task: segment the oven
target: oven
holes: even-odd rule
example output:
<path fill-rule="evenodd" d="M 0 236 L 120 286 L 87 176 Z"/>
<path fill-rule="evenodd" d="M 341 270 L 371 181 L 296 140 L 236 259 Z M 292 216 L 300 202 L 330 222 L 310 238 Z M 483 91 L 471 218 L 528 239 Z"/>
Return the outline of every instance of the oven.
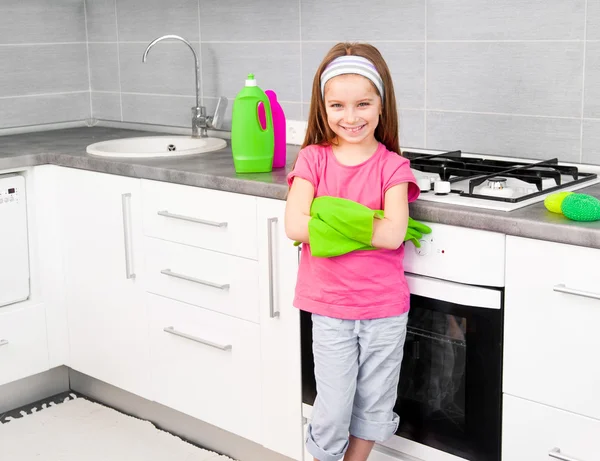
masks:
<path fill-rule="evenodd" d="M 502 353 L 505 237 L 501 234 L 434 224 L 430 224 L 434 232 L 423 239 L 421 248 L 417 249 L 411 244 L 405 244 L 405 271 L 411 294 L 411 304 L 395 411 L 400 417 L 400 424 L 394 437 L 375 448 L 386 453 L 385 459 L 436 461 L 500 461 L 502 400 Z M 312 324 L 310 314 L 301 312 L 302 349 L 303 405 L 304 416 L 309 420 L 316 393 L 311 345 L 312 339 Z"/>

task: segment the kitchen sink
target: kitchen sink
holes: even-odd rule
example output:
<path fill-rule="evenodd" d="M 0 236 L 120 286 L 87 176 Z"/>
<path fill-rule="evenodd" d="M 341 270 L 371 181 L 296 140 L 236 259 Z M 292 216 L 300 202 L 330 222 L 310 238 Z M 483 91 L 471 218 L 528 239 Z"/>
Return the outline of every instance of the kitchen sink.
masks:
<path fill-rule="evenodd" d="M 153 136 L 151 137 L 139 137 L 118 139 L 100 142 L 89 145 L 86 150 L 88 154 L 106 157 L 131 158 L 149 158 L 174 157 L 195 155 L 215 151 L 223 148 L 227 145 L 225 139 L 206 137 L 194 138 L 190 136 Z"/>

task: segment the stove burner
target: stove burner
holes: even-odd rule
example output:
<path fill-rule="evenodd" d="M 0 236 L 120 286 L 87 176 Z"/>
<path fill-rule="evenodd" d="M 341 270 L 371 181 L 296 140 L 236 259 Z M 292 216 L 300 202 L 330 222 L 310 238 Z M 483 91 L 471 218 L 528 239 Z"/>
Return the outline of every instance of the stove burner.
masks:
<path fill-rule="evenodd" d="M 502 177 L 495 177 L 497 178 L 492 178 L 488 179 L 487 187 L 491 189 L 496 189 L 501 190 L 506 188 L 506 185 L 507 179 Z"/>

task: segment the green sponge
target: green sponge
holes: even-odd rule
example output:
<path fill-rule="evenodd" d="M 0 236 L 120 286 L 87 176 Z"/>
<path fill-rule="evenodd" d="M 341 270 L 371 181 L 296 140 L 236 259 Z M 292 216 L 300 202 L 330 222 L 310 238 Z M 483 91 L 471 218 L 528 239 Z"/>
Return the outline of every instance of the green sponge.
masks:
<path fill-rule="evenodd" d="M 584 194 L 573 193 L 565 197 L 562 202 L 561 209 L 563 214 L 569 219 L 577 221 L 593 221 L 600 220 L 600 200 L 592 196 Z"/>

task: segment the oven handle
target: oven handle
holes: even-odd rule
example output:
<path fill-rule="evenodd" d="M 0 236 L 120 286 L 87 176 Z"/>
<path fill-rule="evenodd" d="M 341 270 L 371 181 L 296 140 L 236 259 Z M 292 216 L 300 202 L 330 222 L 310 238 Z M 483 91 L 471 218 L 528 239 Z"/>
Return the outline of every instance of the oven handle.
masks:
<path fill-rule="evenodd" d="M 409 287 L 410 293 L 432 299 L 440 300 L 466 306 L 493 309 L 501 309 L 502 301 L 501 291 L 495 289 L 469 285 L 437 279 L 419 275 L 407 273 L 405 276 Z"/>

